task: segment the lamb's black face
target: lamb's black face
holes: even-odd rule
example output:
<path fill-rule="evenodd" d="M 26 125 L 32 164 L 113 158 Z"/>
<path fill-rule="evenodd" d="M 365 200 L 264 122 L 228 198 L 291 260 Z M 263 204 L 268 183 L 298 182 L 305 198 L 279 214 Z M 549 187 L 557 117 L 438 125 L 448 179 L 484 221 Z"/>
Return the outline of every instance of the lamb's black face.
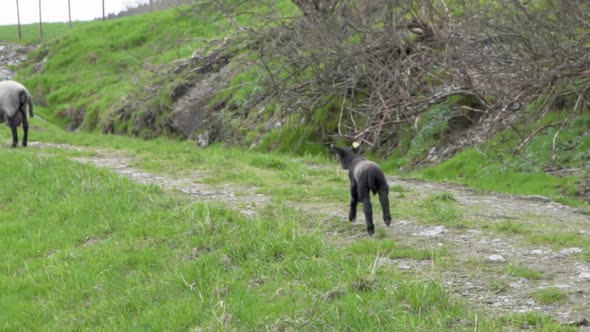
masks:
<path fill-rule="evenodd" d="M 340 161 L 343 169 L 349 169 L 350 166 L 353 160 L 358 158 L 361 156 L 357 153 L 359 152 L 359 147 L 342 148 L 331 146 L 331 151 L 337 155 L 338 155 Z"/>

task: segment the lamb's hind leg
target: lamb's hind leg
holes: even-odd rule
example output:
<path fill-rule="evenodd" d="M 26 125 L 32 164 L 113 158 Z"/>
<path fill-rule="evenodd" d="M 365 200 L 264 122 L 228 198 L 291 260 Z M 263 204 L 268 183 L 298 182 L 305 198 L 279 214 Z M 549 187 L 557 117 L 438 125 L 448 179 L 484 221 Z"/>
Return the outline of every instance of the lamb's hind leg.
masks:
<path fill-rule="evenodd" d="M 360 190 L 359 195 L 362 199 L 364 213 L 367 226 L 367 230 L 369 235 L 373 235 L 374 233 L 373 214 L 372 207 L 370 199 L 370 193 L 368 189 L 364 190 Z"/>
<path fill-rule="evenodd" d="M 356 218 L 357 212 L 358 198 L 357 187 L 355 183 L 351 181 L 350 192 L 351 196 L 350 203 L 349 217 L 349 221 L 353 222 Z"/>
<path fill-rule="evenodd" d="M 389 205 L 388 192 L 389 192 L 388 188 L 384 188 L 379 190 L 379 198 L 381 206 L 383 211 L 383 215 L 384 221 L 387 226 L 390 226 L 392 218 L 391 217 Z"/>

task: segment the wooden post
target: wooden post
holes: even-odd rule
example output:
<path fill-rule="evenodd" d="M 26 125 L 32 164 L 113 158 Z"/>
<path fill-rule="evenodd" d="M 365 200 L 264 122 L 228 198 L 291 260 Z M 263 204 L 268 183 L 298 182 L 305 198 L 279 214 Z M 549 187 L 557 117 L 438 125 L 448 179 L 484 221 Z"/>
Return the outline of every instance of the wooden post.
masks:
<path fill-rule="evenodd" d="M 102 0 L 102 19 L 104 22 L 105 18 L 105 2 L 106 1 Z"/>
<path fill-rule="evenodd" d="M 70 0 L 68 0 L 68 9 L 69 23 L 69 27 L 71 30 L 72 26 L 71 9 L 71 5 Z"/>
<path fill-rule="evenodd" d="M 41 1 L 42 0 L 39 0 L 39 20 L 40 34 L 40 38 L 43 39 L 43 33 L 42 18 Z"/>
<path fill-rule="evenodd" d="M 17 14 L 18 30 L 18 34 L 19 40 L 22 39 L 22 34 L 20 20 L 19 3 L 19 2 L 20 1 L 16 0 Z"/>

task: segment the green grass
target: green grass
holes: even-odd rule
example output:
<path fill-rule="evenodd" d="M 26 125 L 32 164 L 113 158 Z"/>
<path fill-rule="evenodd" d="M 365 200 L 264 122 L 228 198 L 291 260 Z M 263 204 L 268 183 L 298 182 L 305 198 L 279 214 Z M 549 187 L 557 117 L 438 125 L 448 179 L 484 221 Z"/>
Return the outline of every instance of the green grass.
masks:
<path fill-rule="evenodd" d="M 575 232 L 562 232 L 556 231 L 551 233 L 539 234 L 533 234 L 529 236 L 529 240 L 531 243 L 542 244 L 548 244 L 558 248 L 577 247 L 590 248 L 590 236 L 582 234 Z"/>
<path fill-rule="evenodd" d="M 551 287 L 549 288 L 545 288 L 535 293 L 534 296 L 537 301 L 542 304 L 551 304 L 565 301 L 567 294 L 563 290 L 558 288 Z"/>
<path fill-rule="evenodd" d="M 145 141 L 127 137 L 65 132 L 36 118 L 33 122 L 31 141 L 60 142 L 90 147 L 89 151 L 58 149 L 0 149 L 0 203 L 1 272 L 0 329 L 9 330 L 99 329 L 106 330 L 237 330 L 291 329 L 298 330 L 408 330 L 473 331 L 476 324 L 480 331 L 496 331 L 512 324 L 469 309 L 452 299 L 438 282 L 401 271 L 389 260 L 400 259 L 429 260 L 435 267 L 450 258 L 446 249 L 402 246 L 383 231 L 376 237 L 340 241 L 334 238 L 334 231 L 365 233 L 364 224 L 352 229 L 344 219 L 348 194 L 346 173 L 334 162 L 318 157 L 293 158 L 219 146 L 202 149 L 190 143 L 163 139 Z M 204 178 L 238 185 L 255 183 L 260 191 L 278 197 L 254 219 L 248 219 L 220 203 L 210 204 L 191 200 L 187 197 L 163 191 L 159 187 L 140 185 L 102 169 L 71 162 L 68 156 L 90 156 L 99 148 L 120 150 L 133 156 L 138 167 L 165 174 L 186 174 L 210 170 Z M 461 216 L 452 194 L 443 192 L 432 195 L 425 201 L 456 212 L 443 214 L 426 206 L 406 208 L 401 213 L 421 211 L 429 218 L 446 218 L 452 227 Z M 320 214 L 291 209 L 284 204 L 285 198 L 299 199 L 305 202 L 343 205 L 343 217 L 327 219 Z M 415 204 L 397 198 L 391 202 L 395 206 Z M 8 141 L 9 131 L 3 126 L 0 133 Z M 547 321 L 544 326 L 557 328 L 559 324 Z"/>
<path fill-rule="evenodd" d="M 460 153 L 455 157 L 432 168 L 421 171 L 420 176 L 426 179 L 433 180 L 449 180 L 477 188 L 500 192 L 506 192 L 524 195 L 533 193 L 550 196 L 559 194 L 558 186 L 562 183 L 560 179 L 542 172 L 530 173 L 523 173 L 500 169 L 499 165 L 492 165 L 490 168 L 483 165 L 488 165 L 489 161 L 482 153 L 474 149 L 469 149 Z"/>
<path fill-rule="evenodd" d="M 508 315 L 500 318 L 500 320 L 507 325 L 512 326 L 520 330 L 528 330 L 532 329 L 538 331 L 552 331 L 575 332 L 579 330 L 577 327 L 571 327 L 560 325 L 556 325 L 554 319 L 549 316 L 533 311 L 528 312 Z"/>
<path fill-rule="evenodd" d="M 556 139 L 555 159 L 553 159 L 553 140 L 558 128 L 545 130 L 534 137 L 520 155 L 512 156 L 513 149 L 520 141 L 519 136 L 509 129 L 479 149 L 472 148 L 462 151 L 450 159 L 435 166 L 414 171 L 412 175 L 429 180 L 454 182 L 481 189 L 498 192 L 522 195 L 540 195 L 549 197 L 558 202 L 579 207 L 588 207 L 588 202 L 577 196 L 579 191 L 578 184 L 587 182 L 587 170 L 590 160 L 588 149 L 590 145 L 590 136 L 586 135 L 589 119 L 586 113 L 573 118 Z M 561 120 L 566 116 L 566 112 L 554 112 L 545 117 L 543 124 Z M 563 176 L 546 172 L 547 168 L 565 169 L 567 175 Z"/>
<path fill-rule="evenodd" d="M 417 205 L 420 209 L 418 213 L 422 220 L 430 223 L 448 225 L 462 228 L 464 220 L 461 217 L 461 208 L 457 206 L 456 201 L 452 194 L 447 192 L 443 192 L 430 195 L 421 201 Z"/>
<path fill-rule="evenodd" d="M 72 162 L 63 157 L 36 155 L 33 149 L 0 150 L 1 184 L 0 235 L 2 239 L 0 321 L 2 330 L 104 329 L 109 330 L 264 329 L 268 327 L 301 329 L 380 330 L 432 329 L 445 331 L 470 329 L 471 313 L 451 300 L 445 290 L 437 282 L 409 280 L 400 275 L 393 266 L 374 266 L 375 252 L 354 246 L 331 246 L 323 238 L 322 225 L 313 217 L 280 205 L 263 210 L 260 217 L 250 221 L 220 205 L 194 202 L 184 197 L 164 192 L 155 186 L 140 185 L 105 170 Z M 384 256 L 398 248 L 391 240 L 370 240 L 382 247 Z M 456 327 L 457 317 L 464 317 L 465 325 Z"/>
<path fill-rule="evenodd" d="M 6 25 L 0 26 L 0 42 L 28 43 L 33 43 L 41 41 L 41 37 L 39 23 L 33 24 L 21 24 L 21 31 L 22 37 L 20 40 L 19 38 L 17 25 Z M 52 40 L 64 36 L 70 29 L 67 23 L 50 23 L 44 22 L 42 27 L 43 29 L 43 40 Z M 72 22 L 72 27 L 75 28 L 89 24 L 89 22 Z"/>
<path fill-rule="evenodd" d="M 525 267 L 513 265 L 514 264 L 508 264 L 505 268 L 507 273 L 512 276 L 524 278 L 531 280 L 537 280 L 541 278 L 542 277 L 542 273 L 538 271 Z"/>
<path fill-rule="evenodd" d="M 497 223 L 493 223 L 491 227 L 499 231 L 504 232 L 510 234 L 523 234 L 529 231 L 527 226 L 521 223 L 508 220 L 510 221 L 505 221 Z"/>

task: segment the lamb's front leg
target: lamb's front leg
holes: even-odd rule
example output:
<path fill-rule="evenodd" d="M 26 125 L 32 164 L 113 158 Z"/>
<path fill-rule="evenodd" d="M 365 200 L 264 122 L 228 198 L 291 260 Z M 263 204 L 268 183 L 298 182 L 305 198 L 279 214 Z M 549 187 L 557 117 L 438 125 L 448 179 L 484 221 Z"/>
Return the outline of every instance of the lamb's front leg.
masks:
<path fill-rule="evenodd" d="M 381 189 L 379 192 L 379 197 L 381 206 L 383 211 L 383 215 L 384 221 L 387 226 L 390 226 L 392 218 L 391 217 L 389 205 L 388 193 L 388 189 Z"/>
<path fill-rule="evenodd" d="M 355 183 L 351 181 L 350 191 L 351 197 L 350 204 L 349 217 L 349 221 L 353 222 L 356 218 L 358 201 L 358 196 L 357 187 Z"/>

